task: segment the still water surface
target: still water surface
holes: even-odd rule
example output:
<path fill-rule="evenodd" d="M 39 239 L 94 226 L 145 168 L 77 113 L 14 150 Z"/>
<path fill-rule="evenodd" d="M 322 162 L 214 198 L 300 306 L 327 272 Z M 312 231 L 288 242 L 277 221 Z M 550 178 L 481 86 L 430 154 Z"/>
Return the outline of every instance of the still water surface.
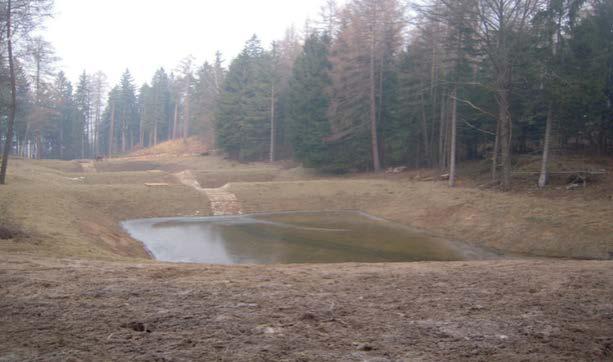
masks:
<path fill-rule="evenodd" d="M 328 263 L 345 262 L 389 262 L 433 260 L 440 261 L 478 259 L 488 257 L 485 253 L 463 244 L 433 237 L 407 227 L 376 218 L 360 212 L 343 211 L 339 212 L 310 212 L 261 214 L 219 217 L 181 217 L 129 220 L 121 223 L 132 237 L 142 242 L 155 259 L 163 261 L 222 264 Z"/>

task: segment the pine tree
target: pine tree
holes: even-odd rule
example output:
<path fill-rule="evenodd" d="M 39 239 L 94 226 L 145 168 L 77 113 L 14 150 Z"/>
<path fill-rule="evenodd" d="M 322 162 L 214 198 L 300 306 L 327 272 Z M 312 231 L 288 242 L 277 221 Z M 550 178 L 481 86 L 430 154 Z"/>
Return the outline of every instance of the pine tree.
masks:
<path fill-rule="evenodd" d="M 215 141 L 215 113 L 220 95 L 225 73 L 222 63 L 221 54 L 217 52 L 215 64 L 204 63 L 198 70 L 194 90 L 194 104 L 193 111 L 196 122 L 195 127 L 203 138 L 209 148 L 213 148 Z"/>
<path fill-rule="evenodd" d="M 217 140 L 218 146 L 232 157 L 241 161 L 264 160 L 269 153 L 270 117 L 271 61 L 269 55 L 264 51 L 258 38 L 254 35 L 246 44 L 242 52 L 231 64 L 224 83 L 224 88 L 217 108 L 216 119 Z"/>
<path fill-rule="evenodd" d="M 289 137 L 293 150 L 294 157 L 298 160 L 303 162 L 306 167 L 327 168 L 331 166 L 332 156 L 324 138 L 329 135 L 331 130 L 328 115 L 330 101 L 327 93 L 331 83 L 329 73 L 331 66 L 328 58 L 329 54 L 330 38 L 326 35 L 320 35 L 314 32 L 306 39 L 302 53 L 297 58 L 289 85 L 288 107 L 289 111 Z"/>
<path fill-rule="evenodd" d="M 118 118 L 120 149 L 123 154 L 133 145 L 137 135 L 139 126 L 138 107 L 136 99 L 135 88 L 132 77 L 128 69 L 122 75 L 119 87 L 119 98 L 116 107 L 116 115 L 120 118 Z"/>
<path fill-rule="evenodd" d="M 52 97 L 54 106 L 54 115 L 52 119 L 57 135 L 57 146 L 53 156 L 63 159 L 67 159 L 77 157 L 77 145 L 81 142 L 76 140 L 72 137 L 74 134 L 73 129 L 81 129 L 75 123 L 75 110 L 72 85 L 67 79 L 64 73 L 60 71 L 56 77 L 54 84 Z"/>
<path fill-rule="evenodd" d="M 89 145 L 91 114 L 92 106 L 90 90 L 90 77 L 84 70 L 80 75 L 75 94 L 76 115 L 79 126 L 79 129 L 74 130 L 80 137 L 80 157 L 84 158 L 90 155 L 89 150 Z"/>
<path fill-rule="evenodd" d="M 343 21 L 332 51 L 333 77 L 334 90 L 332 103 L 334 140 L 367 138 L 371 156 L 369 162 L 373 171 L 379 171 L 382 166 L 380 151 L 380 122 L 382 101 L 384 94 L 382 87 L 386 69 L 397 52 L 401 44 L 401 33 L 405 24 L 401 4 L 396 0 L 355 0 L 347 6 L 342 15 Z M 366 147 L 362 140 L 356 143 L 356 147 Z M 365 161 L 361 168 L 367 167 Z"/>

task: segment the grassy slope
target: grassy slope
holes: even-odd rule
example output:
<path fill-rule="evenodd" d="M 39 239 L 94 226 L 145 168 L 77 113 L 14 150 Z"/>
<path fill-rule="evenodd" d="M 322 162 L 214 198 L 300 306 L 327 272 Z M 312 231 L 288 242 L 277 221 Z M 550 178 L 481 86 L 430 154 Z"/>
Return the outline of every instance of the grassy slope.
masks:
<path fill-rule="evenodd" d="M 148 257 L 141 246 L 122 232 L 118 223 L 128 218 L 204 214 L 209 214 L 208 199 L 199 193 L 183 185 L 173 184 L 167 187 L 152 188 L 145 186 L 145 182 L 173 181 L 170 177 L 161 173 L 140 172 L 105 174 L 64 173 L 58 170 L 70 169 L 71 162 L 50 161 L 44 165 L 54 168 L 41 167 L 39 162 L 15 161 L 12 165 L 12 175 L 0 195 L 0 211 L 3 217 L 0 221 L 22 231 L 27 237 L 0 241 L 0 251 L 35 252 L 43 255 L 112 258 L 123 256 Z M 82 181 L 77 179 L 84 176 Z"/>
<path fill-rule="evenodd" d="M 200 194 L 175 182 L 169 173 L 192 168 L 204 184 L 265 177 L 267 182 L 236 183 L 231 185 L 247 211 L 352 208 L 422 227 L 436 233 L 507 249 L 568 255 L 611 250 L 612 203 L 606 198 L 551 198 L 463 189 L 450 190 L 442 184 L 410 181 L 404 177 L 360 176 L 322 180 L 299 169 L 283 170 L 266 165 L 242 166 L 212 157 L 158 158 L 114 160 L 95 165 L 99 173 L 82 173 L 77 162 L 39 161 L 13 161 L 9 186 L 0 188 L 0 224 L 22 229 L 24 236 L 0 242 L 0 360 L 207 360 L 525 360 L 609 360 L 612 355 L 611 321 L 612 262 L 538 259 L 501 260 L 480 262 L 251 266 L 187 265 L 151 262 L 126 256 L 145 256 L 139 245 L 121 233 L 117 222 L 127 218 L 152 216 L 208 214 L 208 201 Z M 147 188 L 144 182 L 169 182 L 169 187 Z"/>
<path fill-rule="evenodd" d="M 130 218 L 183 215 L 206 215 L 210 213 L 208 201 L 202 194 L 177 183 L 171 173 L 190 168 L 204 187 L 217 187 L 232 181 L 230 190 L 238 196 L 245 212 L 336 209 L 358 209 L 398 222 L 415 226 L 435 234 L 501 250 L 549 256 L 589 258 L 608 258 L 613 246 L 613 204 L 607 197 L 575 198 L 534 197 L 521 192 L 508 194 L 471 188 L 448 189 L 443 182 L 417 182 L 407 177 L 365 176 L 322 178 L 299 168 L 287 170 L 268 164 L 247 165 L 226 161 L 216 157 L 180 157 L 164 155 L 109 160 L 96 164 L 97 173 L 84 173 L 77 162 L 55 161 L 14 161 L 9 183 L 0 194 L 0 211 L 3 215 L 2 223 L 20 228 L 30 237 L 16 241 L 0 241 L 0 250 L 36 252 L 53 255 L 74 255 L 95 257 L 146 256 L 139 244 L 126 237 L 117 225 L 119 221 Z M 152 188 L 145 186 L 146 181 L 169 183 L 168 187 Z M 72 178 L 84 177 L 81 181 Z"/>
<path fill-rule="evenodd" d="M 414 226 L 448 238 L 457 239 L 496 249 L 520 253 L 527 253 L 546 256 L 590 258 L 608 258 L 608 252 L 613 250 L 613 205 L 609 200 L 591 201 L 550 200 L 522 195 L 467 189 L 450 189 L 442 183 L 375 180 L 324 180 L 305 182 L 242 183 L 232 184 L 230 190 L 236 193 L 248 212 L 277 210 L 359 209 L 390 220 Z"/>

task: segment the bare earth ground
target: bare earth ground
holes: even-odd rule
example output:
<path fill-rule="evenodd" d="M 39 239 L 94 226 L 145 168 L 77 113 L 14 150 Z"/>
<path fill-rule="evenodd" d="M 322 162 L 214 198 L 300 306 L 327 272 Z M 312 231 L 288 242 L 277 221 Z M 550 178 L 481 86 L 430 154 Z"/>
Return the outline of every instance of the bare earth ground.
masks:
<path fill-rule="evenodd" d="M 0 337 L 0 359 L 77 360 L 263 360 L 340 361 L 435 360 L 611 360 L 613 356 L 613 269 L 608 262 L 570 261 L 513 261 L 450 263 L 359 264 L 234 267 L 157 264 L 138 264 L 3 256 L 1 260 Z"/>
<path fill-rule="evenodd" d="M 142 247 L 119 228 L 118 222 L 129 218 L 186 215 L 208 215 L 212 212 L 206 195 L 183 184 L 172 174 L 189 169 L 203 187 L 218 187 L 232 181 L 226 189 L 235 194 L 245 212 L 289 210 L 358 209 L 440 235 L 505 252 L 546 256 L 609 259 L 613 250 L 613 191 L 610 180 L 577 192 L 536 194 L 524 191 L 508 194 L 465 187 L 451 190 L 440 182 L 422 182 L 411 174 L 393 176 L 323 177 L 304 170 L 262 164 L 242 165 L 211 157 L 146 156 L 81 166 L 78 162 L 14 160 L 9 185 L 0 189 L 0 297 L 0 360 L 340 360 L 355 361 L 418 360 L 613 360 L 613 261 L 519 258 L 480 262 L 258 266 L 220 266 L 169 264 L 150 261 Z M 168 184 L 151 188 L 144 183 Z"/>

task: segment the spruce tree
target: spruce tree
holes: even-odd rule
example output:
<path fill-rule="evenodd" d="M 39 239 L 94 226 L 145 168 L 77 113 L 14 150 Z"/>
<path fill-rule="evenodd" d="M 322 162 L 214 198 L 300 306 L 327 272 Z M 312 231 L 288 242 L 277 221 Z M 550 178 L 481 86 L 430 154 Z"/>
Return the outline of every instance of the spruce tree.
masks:
<path fill-rule="evenodd" d="M 330 123 L 328 117 L 328 110 L 330 103 L 327 91 L 331 84 L 328 73 L 332 67 L 328 59 L 330 38 L 326 35 L 321 35 L 314 33 L 307 38 L 302 52 L 297 58 L 289 85 L 288 105 L 289 111 L 289 136 L 295 158 L 303 162 L 306 167 L 327 168 L 330 164 L 332 156 L 324 138 L 330 134 Z"/>
<path fill-rule="evenodd" d="M 270 120 L 271 58 L 263 49 L 258 38 L 254 35 L 246 44 L 242 52 L 231 64 L 227 75 L 217 109 L 216 118 L 218 146 L 232 158 L 243 161 L 263 160 L 267 158 L 269 150 Z"/>

